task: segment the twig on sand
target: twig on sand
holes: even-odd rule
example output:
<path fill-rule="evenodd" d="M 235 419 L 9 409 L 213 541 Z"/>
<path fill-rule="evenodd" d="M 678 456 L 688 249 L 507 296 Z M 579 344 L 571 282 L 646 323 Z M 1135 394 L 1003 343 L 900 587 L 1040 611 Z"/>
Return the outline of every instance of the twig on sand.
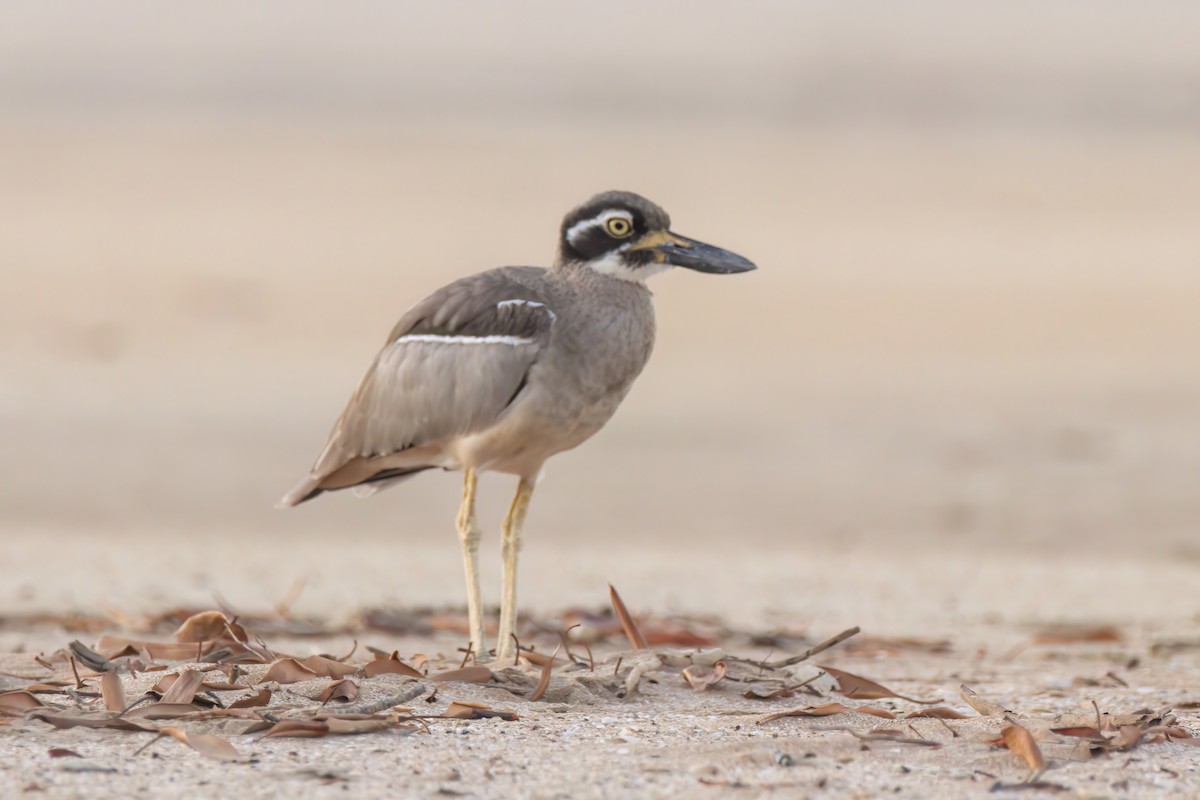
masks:
<path fill-rule="evenodd" d="M 855 626 L 840 633 L 816 645 L 800 654 L 786 658 L 773 661 L 764 661 L 760 662 L 738 659 L 765 669 L 779 669 L 800 663 L 830 648 L 835 646 L 860 633 L 860 628 Z"/>
<path fill-rule="evenodd" d="M 337 707 L 335 711 L 326 707 L 322 709 L 321 713 L 333 715 L 354 714 L 375 714 L 405 703 L 427 693 L 428 687 L 420 682 L 413 682 L 398 693 L 374 702 L 343 706 Z"/>

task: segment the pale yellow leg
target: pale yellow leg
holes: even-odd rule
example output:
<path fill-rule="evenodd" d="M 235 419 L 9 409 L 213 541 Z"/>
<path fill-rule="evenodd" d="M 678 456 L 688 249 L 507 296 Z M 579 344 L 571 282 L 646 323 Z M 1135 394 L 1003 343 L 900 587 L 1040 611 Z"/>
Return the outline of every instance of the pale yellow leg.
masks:
<path fill-rule="evenodd" d="M 487 653 L 485 642 L 478 561 L 479 547 L 482 533 L 478 526 L 475 510 L 475 500 L 477 477 L 473 469 L 467 468 L 464 473 L 463 499 L 457 518 L 457 526 L 463 552 L 467 592 L 468 615 L 471 649 L 477 659 L 485 658 Z"/>
<path fill-rule="evenodd" d="M 535 484 L 522 478 L 503 524 L 502 533 L 502 552 L 503 564 L 501 610 L 497 647 L 497 660 L 511 659 L 515 654 L 515 644 L 513 636 L 516 630 L 517 608 L 516 586 L 517 580 L 517 561 L 520 548 L 522 530 Z"/>

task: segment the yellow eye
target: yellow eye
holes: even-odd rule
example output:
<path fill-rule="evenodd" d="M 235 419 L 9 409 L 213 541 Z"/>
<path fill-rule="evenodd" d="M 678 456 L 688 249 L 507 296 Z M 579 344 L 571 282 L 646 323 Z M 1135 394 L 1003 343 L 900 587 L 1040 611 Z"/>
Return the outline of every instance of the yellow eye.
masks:
<path fill-rule="evenodd" d="M 606 225 L 607 232 L 611 235 L 618 238 L 624 238 L 628 236 L 632 233 L 632 227 L 631 223 L 628 219 L 621 217 L 614 217 L 607 220 Z"/>

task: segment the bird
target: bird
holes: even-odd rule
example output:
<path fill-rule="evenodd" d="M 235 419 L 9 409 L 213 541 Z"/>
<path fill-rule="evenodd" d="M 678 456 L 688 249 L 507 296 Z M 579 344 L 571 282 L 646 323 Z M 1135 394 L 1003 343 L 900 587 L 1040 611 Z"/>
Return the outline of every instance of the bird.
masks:
<path fill-rule="evenodd" d="M 655 315 L 647 279 L 675 267 L 711 274 L 737 274 L 757 269 L 755 263 L 735 253 L 672 232 L 669 215 L 660 206 L 631 191 L 608 191 L 596 195 L 567 213 L 560 226 L 557 257 L 550 268 L 515 266 L 495 268 L 454 281 L 409 308 L 396 324 L 332 428 L 326 444 L 310 470 L 277 504 L 281 509 L 304 503 L 323 493 L 353 487 L 356 494 L 367 495 L 433 469 L 463 472 L 463 491 L 457 521 L 466 579 L 470 652 L 477 660 L 487 656 L 478 560 L 481 531 L 474 511 L 478 474 L 490 471 L 517 476 L 517 489 L 501 527 L 503 568 L 496 659 L 512 658 L 516 650 L 517 559 L 533 491 L 548 458 L 576 447 L 598 432 L 613 415 L 650 358 L 655 336 Z"/>

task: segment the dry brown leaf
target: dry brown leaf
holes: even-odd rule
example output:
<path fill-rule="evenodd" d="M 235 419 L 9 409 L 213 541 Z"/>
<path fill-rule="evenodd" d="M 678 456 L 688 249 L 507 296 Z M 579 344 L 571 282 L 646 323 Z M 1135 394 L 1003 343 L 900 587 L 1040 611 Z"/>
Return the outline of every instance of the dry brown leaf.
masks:
<path fill-rule="evenodd" d="M 339 680 L 359 671 L 357 667 L 317 655 L 312 655 L 299 663 L 313 672 L 320 677 L 326 677 Z"/>
<path fill-rule="evenodd" d="M 230 620 L 220 611 L 211 610 L 195 614 L 187 618 L 174 633 L 175 641 L 182 643 L 198 643 L 231 638 L 237 641 L 246 641 L 246 635 L 243 628 Z"/>
<path fill-rule="evenodd" d="M 1056 734 L 1085 739 L 1094 742 L 1107 742 L 1108 738 L 1095 727 L 1080 726 L 1076 727 L 1072 727 L 1050 728 L 1051 732 Z"/>
<path fill-rule="evenodd" d="M 934 704 L 942 701 L 940 699 L 930 700 L 921 700 L 898 694 L 880 684 L 858 675 L 822 665 L 817 666 L 834 678 L 838 685 L 837 691 L 845 696 L 857 699 L 875 699 L 896 698 L 920 704 Z"/>
<path fill-rule="evenodd" d="M 561 647 L 561 643 L 542 667 L 542 669 L 537 686 L 529 698 L 532 702 L 540 701 L 544 696 L 549 687 L 555 659 Z"/>
<path fill-rule="evenodd" d="M 318 677 L 314 671 L 292 658 L 283 658 L 272 663 L 264 676 L 259 682 L 275 681 L 281 684 L 287 684 L 314 679 Z"/>
<path fill-rule="evenodd" d="M 76 727 L 97 728 L 107 728 L 131 731 L 144 731 L 157 732 L 157 727 L 122 717 L 113 717 L 106 714 L 102 716 L 77 715 L 44 709 L 30 714 L 32 718 L 41 720 L 57 728 L 68 729 Z"/>
<path fill-rule="evenodd" d="M 359 684 L 351 679 L 343 679 L 333 683 L 324 690 L 317 698 L 323 705 L 333 700 L 343 700 L 349 702 L 353 701 L 357 697 L 359 689 Z"/>
<path fill-rule="evenodd" d="M 1119 728 L 1117 734 L 1113 739 L 1107 749 L 1119 751 L 1124 751 L 1133 749 L 1141 742 L 1143 735 L 1143 731 L 1140 727 L 1132 725 L 1124 725 Z"/>
<path fill-rule="evenodd" d="M 268 705 L 272 697 L 272 690 L 268 687 L 262 687 L 257 693 L 242 698 L 230 704 L 229 708 L 249 708 L 260 707 Z"/>
<path fill-rule="evenodd" d="M 114 670 L 102 674 L 100 685 L 101 695 L 105 706 L 109 711 L 118 712 L 123 711 L 126 705 L 126 701 L 121 678 Z"/>
<path fill-rule="evenodd" d="M 1045 762 L 1039 746 L 1028 730 L 1017 723 L 1010 723 L 1001 732 L 1000 737 L 991 743 L 1005 747 L 1019 757 L 1023 759 L 1030 769 L 1030 774 L 1025 781 L 1030 782 L 1035 780 L 1045 771 Z"/>
<path fill-rule="evenodd" d="M 68 647 L 71 654 L 83 665 L 94 672 L 105 672 L 114 666 L 102 655 L 76 639 L 70 643 Z"/>
<path fill-rule="evenodd" d="M 399 659 L 397 653 L 393 653 L 390 658 L 373 660 L 367 663 L 363 669 L 367 677 L 373 677 L 384 674 L 397 674 L 419 678 L 427 677 Z"/>
<path fill-rule="evenodd" d="M 431 674 L 427 677 L 438 682 L 456 682 L 487 683 L 492 681 L 495 677 L 494 673 L 486 667 L 480 666 L 473 666 Z"/>
<path fill-rule="evenodd" d="M 44 705 L 38 698 L 25 689 L 0 693 L 0 714 L 18 716 L 31 709 L 44 707 Z"/>
<path fill-rule="evenodd" d="M 964 701 L 982 716 L 991 716 L 1011 713 L 1001 705 L 995 702 L 982 697 L 965 684 L 960 684 L 960 695 Z"/>
<path fill-rule="evenodd" d="M 77 758 L 83 758 L 83 756 L 77 752 L 66 748 L 50 748 L 47 753 L 52 759 L 68 757 Z"/>
<path fill-rule="evenodd" d="M 652 627 L 641 631 L 648 647 L 673 646 L 691 648 L 703 648 L 715 646 L 718 641 L 713 637 L 687 628 L 663 627 L 656 628 Z"/>
<path fill-rule="evenodd" d="M 73 685 L 74 681 L 57 681 L 51 680 L 48 681 L 30 684 L 24 687 L 24 691 L 35 693 L 63 693 L 64 687 Z"/>
<path fill-rule="evenodd" d="M 169 736 L 207 757 L 222 761 L 234 760 L 240 757 L 238 751 L 224 738 L 212 734 L 190 733 L 178 728 L 170 727 L 165 727 L 160 730 L 160 737 L 164 735 Z"/>
<path fill-rule="evenodd" d="M 483 705 L 459 701 L 453 701 L 442 716 L 446 718 L 459 719 L 480 719 L 496 717 L 506 721 L 514 721 L 520 718 L 514 711 L 495 710 Z"/>
<path fill-rule="evenodd" d="M 321 721 L 288 719 L 277 722 L 264 734 L 262 738 L 313 738 L 325 736 L 329 731 L 328 725 Z"/>
<path fill-rule="evenodd" d="M 521 658 L 536 666 L 545 667 L 548 665 L 557 666 L 559 665 L 553 657 L 547 654 L 531 650 L 523 650 L 519 653 Z M 567 663 L 567 658 L 557 660 L 563 664 Z"/>
<path fill-rule="evenodd" d="M 633 649 L 638 650 L 646 649 L 648 645 L 646 640 L 640 631 L 635 621 L 630 614 L 614 586 L 610 583 L 610 599 L 616 615 Z"/>
<path fill-rule="evenodd" d="M 355 735 L 371 733 L 386 730 L 396 726 L 396 721 L 385 718 L 351 719 L 335 716 L 327 716 L 321 720 L 326 724 L 329 735 Z"/>
<path fill-rule="evenodd" d="M 895 719 L 895 715 L 890 711 L 870 706 L 856 707 L 849 707 L 841 703 L 834 702 L 816 706 L 812 706 L 775 713 L 760 719 L 757 724 L 761 724 L 786 717 L 821 717 L 850 712 L 859 712 L 886 719 Z"/>
<path fill-rule="evenodd" d="M 842 728 L 843 731 L 849 733 L 856 738 L 863 741 L 884 741 L 897 744 L 906 744 L 938 748 L 942 746 L 940 742 L 931 739 L 910 737 L 904 735 L 904 731 L 893 729 L 878 728 L 866 733 L 861 733 L 849 728 Z"/>
<path fill-rule="evenodd" d="M 194 660 L 210 652 L 214 646 L 212 641 L 200 644 L 171 642 L 166 643 L 133 640 L 105 635 L 101 637 L 97 645 L 98 649 L 111 659 L 122 656 L 130 647 L 137 654 L 142 655 L 152 661 L 157 660 L 177 661 Z"/>
<path fill-rule="evenodd" d="M 397 727 L 398 721 L 394 719 L 369 716 L 355 718 L 344 716 L 330 715 L 312 720 L 283 720 L 275 724 L 264 734 L 263 738 L 315 738 L 330 735 L 357 735 L 378 732 Z"/>
<path fill-rule="evenodd" d="M 1035 634 L 1032 640 L 1034 644 L 1073 644 L 1096 643 L 1117 643 L 1123 641 L 1123 637 L 1118 629 L 1110 625 L 1063 625 L 1045 629 Z"/>
<path fill-rule="evenodd" d="M 726 675 L 726 664 L 723 660 L 716 662 L 711 670 L 693 665 L 688 666 L 681 671 L 681 676 L 687 684 L 697 691 L 704 691 L 724 679 Z"/>
<path fill-rule="evenodd" d="M 177 677 L 169 686 L 163 694 L 159 702 L 163 704 L 191 704 L 204 679 L 203 674 L 200 670 L 184 669 L 178 672 Z"/>
<path fill-rule="evenodd" d="M 911 712 L 905 715 L 905 719 L 916 718 L 960 719 L 967 719 L 966 715 L 947 707 L 935 707 Z"/>
<path fill-rule="evenodd" d="M 150 720 L 175 719 L 208 710 L 192 704 L 172 703 L 160 703 L 139 706 L 121 715 L 122 719 L 145 719 Z"/>

